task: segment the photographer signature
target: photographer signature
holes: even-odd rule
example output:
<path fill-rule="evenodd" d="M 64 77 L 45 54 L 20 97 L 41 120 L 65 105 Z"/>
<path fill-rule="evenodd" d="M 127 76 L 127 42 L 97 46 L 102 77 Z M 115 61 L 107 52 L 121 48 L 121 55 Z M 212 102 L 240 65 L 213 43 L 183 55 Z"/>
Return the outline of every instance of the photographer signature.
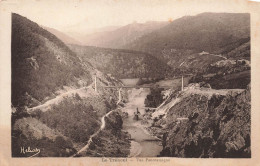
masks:
<path fill-rule="evenodd" d="M 30 146 L 26 148 L 25 147 L 21 147 L 21 149 L 20 153 L 24 154 L 29 153 L 35 153 L 32 155 L 28 157 L 33 157 L 39 154 L 40 153 L 40 149 L 37 148 L 31 149 Z"/>

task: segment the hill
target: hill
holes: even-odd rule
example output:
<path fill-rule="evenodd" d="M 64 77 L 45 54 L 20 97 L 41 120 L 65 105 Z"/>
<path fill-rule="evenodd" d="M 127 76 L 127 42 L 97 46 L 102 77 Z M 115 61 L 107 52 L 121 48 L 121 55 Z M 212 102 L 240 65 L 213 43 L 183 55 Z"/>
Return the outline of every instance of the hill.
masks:
<path fill-rule="evenodd" d="M 101 86 L 110 86 L 122 85 L 119 81 L 108 76 L 95 69 L 89 62 L 83 60 L 72 51 L 60 40 L 54 35 L 44 29 L 34 22 L 17 14 L 12 13 L 12 52 L 11 56 L 12 78 L 12 85 L 11 89 L 12 101 L 12 157 L 28 157 L 34 155 L 31 153 L 21 153 L 21 148 L 40 149 L 40 153 L 36 154 L 39 157 L 68 157 L 74 154 L 87 143 L 93 133 L 100 129 L 102 117 L 112 110 L 116 108 L 116 101 L 118 101 L 118 92 L 110 89 L 102 89 Z M 128 148 L 129 141 L 122 137 L 112 135 L 109 131 L 106 137 L 112 137 L 111 144 L 115 144 L 118 140 Z M 94 74 L 97 80 L 98 91 L 94 90 Z M 115 153 L 116 149 L 111 148 L 111 153 Z M 116 127 L 111 123 L 111 131 Z M 121 156 L 126 156 L 128 152 L 126 148 L 125 153 Z M 126 93 L 122 92 L 122 98 L 124 99 Z M 122 129 L 115 129 L 119 134 Z M 121 116 L 117 116 L 117 120 L 120 120 Z"/>
<path fill-rule="evenodd" d="M 174 21 L 168 25 L 158 30 L 156 30 L 140 38 L 136 41 L 126 45 L 126 48 L 132 48 L 138 50 L 149 52 L 157 52 L 166 49 L 178 49 L 193 50 L 197 52 L 201 52 L 204 51 L 212 53 L 220 53 L 224 51 L 217 52 L 229 45 L 237 42 L 242 39 L 250 38 L 250 14 L 240 14 L 218 13 L 203 13 L 195 16 L 186 16 L 181 18 Z"/>
<path fill-rule="evenodd" d="M 56 30 L 56 29 L 43 26 L 42 26 L 43 28 L 53 34 L 62 41 L 67 44 L 81 44 L 80 42 L 73 38 L 60 31 Z"/>
<path fill-rule="evenodd" d="M 82 44 L 90 46 L 104 47 L 107 48 L 121 48 L 122 46 L 135 41 L 142 36 L 153 31 L 161 28 L 168 24 L 167 22 L 161 22 L 149 21 L 151 22 L 141 23 L 134 23 L 115 29 L 117 30 L 109 31 L 99 32 L 84 36 L 83 36 L 77 39 L 82 43 Z"/>
<path fill-rule="evenodd" d="M 145 35 L 135 41 L 125 45 L 123 48 L 141 51 L 149 53 L 165 62 L 171 67 L 181 69 L 185 71 L 189 70 L 194 71 L 201 70 L 212 63 L 228 58 L 242 59 L 241 58 L 249 60 L 250 58 L 250 15 L 241 13 L 234 14 L 228 13 L 203 13 L 195 16 L 186 16 L 172 22 L 168 25 Z M 186 67 L 182 66 L 186 64 Z"/>
<path fill-rule="evenodd" d="M 250 132 L 251 108 L 250 85 L 245 89 L 225 89 L 217 90 L 209 88 L 199 84 L 190 84 L 182 91 L 176 91 L 170 90 L 162 105 L 155 110 L 155 112 L 150 112 L 147 117 L 151 117 L 153 121 L 150 127 L 148 127 L 149 131 L 162 139 L 163 150 L 159 156 L 170 157 L 206 158 L 250 158 L 251 154 Z"/>
<path fill-rule="evenodd" d="M 54 92 L 60 89 L 64 86 L 72 86 L 79 87 L 80 85 L 79 80 L 82 80 L 85 84 L 89 84 L 92 80 L 90 74 L 92 66 L 86 62 L 84 66 L 74 52 L 73 52 L 61 41 L 57 37 L 45 30 L 37 24 L 17 14 L 12 14 L 12 41 L 11 45 L 12 49 L 12 104 L 15 106 L 21 106 L 28 105 L 26 98 L 30 97 L 40 102 L 46 98 L 54 94 Z"/>
<path fill-rule="evenodd" d="M 103 48 L 87 46 L 69 45 L 72 50 L 77 53 L 80 58 L 84 61 L 89 61 L 94 67 L 103 72 L 107 74 L 111 74 L 113 76 L 117 78 L 134 78 L 138 77 L 149 78 L 162 78 L 168 75 L 172 72 L 170 67 L 161 61 L 154 57 L 146 53 L 135 51 L 129 50 L 115 49 Z"/>

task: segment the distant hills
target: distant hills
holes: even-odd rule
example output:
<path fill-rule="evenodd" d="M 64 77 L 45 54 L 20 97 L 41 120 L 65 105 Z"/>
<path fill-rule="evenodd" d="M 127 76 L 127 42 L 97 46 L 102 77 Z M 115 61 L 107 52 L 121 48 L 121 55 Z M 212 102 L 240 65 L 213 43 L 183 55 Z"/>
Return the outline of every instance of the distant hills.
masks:
<path fill-rule="evenodd" d="M 204 51 L 212 53 L 222 53 L 226 47 L 239 41 L 250 37 L 250 14 L 211 13 L 203 13 L 195 16 L 186 16 L 181 18 L 174 21 L 168 25 L 160 29 L 154 31 L 146 35 L 141 37 L 134 42 L 129 43 L 123 48 L 138 50 L 153 53 L 155 52 L 158 53 L 165 49 L 178 49 L 193 50 L 196 52 L 200 52 Z"/>
<path fill-rule="evenodd" d="M 175 75 L 207 72 L 207 68 L 212 64 L 218 61 L 228 59 L 243 59 L 250 60 L 250 18 L 249 14 L 239 13 L 203 13 L 195 16 L 186 16 L 171 22 L 147 22 L 142 24 L 138 23 L 134 23 L 121 27 L 113 27 L 114 30 L 94 33 L 86 36 L 82 35 L 79 42 L 65 34 L 55 29 L 44 27 L 47 30 L 52 33 L 65 43 L 79 56 L 90 63 L 95 67 L 105 73 L 110 74 L 119 78 L 140 77 L 162 77 Z M 80 45 L 93 45 L 98 47 L 78 46 Z M 108 49 L 109 48 L 118 48 L 116 49 Z M 108 47 L 107 49 L 100 47 Z"/>
<path fill-rule="evenodd" d="M 107 74 L 111 74 L 113 76 L 117 78 L 135 78 L 139 77 L 148 78 L 162 78 L 166 76 L 172 72 L 171 68 L 167 65 L 158 59 L 146 53 L 137 51 L 129 50 L 115 49 L 95 47 L 89 46 L 69 45 L 72 51 L 78 54 L 78 55 L 83 61 L 87 61 L 91 63 L 94 67 L 103 72 Z"/>
<path fill-rule="evenodd" d="M 172 72 L 170 67 L 156 58 L 146 53 L 137 51 L 129 50 L 102 48 L 102 47 L 106 47 L 117 48 L 131 41 L 133 41 L 145 34 L 162 27 L 168 24 L 167 22 L 147 22 L 142 24 L 138 23 L 133 23 L 116 29 L 112 31 L 99 32 L 86 36 L 82 36 L 81 43 L 80 43 L 63 33 L 57 30 L 51 28 L 43 27 L 47 30 L 52 33 L 69 46 L 71 50 L 75 52 L 84 61 L 89 62 L 96 68 L 105 73 L 110 74 L 118 78 L 153 77 L 160 78 L 164 77 L 168 75 Z M 88 45 L 97 45 L 101 47 L 88 46 L 82 46 L 83 44 Z"/>
<path fill-rule="evenodd" d="M 56 30 L 56 29 L 43 26 L 42 27 L 48 31 L 53 34 L 62 41 L 67 44 L 81 44 L 80 42 L 73 38 L 60 31 Z"/>
<path fill-rule="evenodd" d="M 116 29 L 112 31 L 107 31 L 99 32 L 88 35 L 84 35 L 76 39 L 79 41 L 84 45 L 101 47 L 110 48 L 120 48 L 128 43 L 136 41 L 139 38 L 153 31 L 161 28 L 168 24 L 168 22 L 164 22 L 148 21 L 150 22 L 142 23 L 133 23 Z"/>
<path fill-rule="evenodd" d="M 162 63 L 170 69 L 158 68 L 156 73 L 163 73 L 162 76 L 169 75 L 178 75 L 187 73 L 191 74 L 205 72 L 210 65 L 218 61 L 228 59 L 243 59 L 250 60 L 250 15 L 242 13 L 204 13 L 194 16 L 185 16 L 170 23 L 162 22 L 148 22 L 144 24 L 133 23 L 109 32 L 102 32 L 94 34 L 88 36 L 88 42 L 83 43 L 87 45 L 93 45 L 112 48 L 122 48 L 128 50 L 136 50 L 151 56 L 155 57 L 160 64 Z M 101 49 L 96 48 L 95 53 L 90 56 L 89 50 L 93 50 L 94 48 L 86 47 L 80 51 L 86 51 L 85 56 L 89 57 L 92 64 L 94 63 L 97 67 L 101 60 L 105 61 L 110 58 L 109 63 L 103 62 L 102 65 L 103 70 L 99 68 L 101 71 L 114 73 L 114 71 L 108 69 L 104 64 L 114 64 L 109 56 L 103 56 L 106 54 L 96 54 L 98 50 L 102 52 Z M 144 74 L 133 74 L 128 66 L 124 70 L 128 70 L 128 74 L 131 73 L 130 75 L 139 76 Z M 130 63 L 130 61 L 120 61 L 122 68 L 124 63 Z M 115 53 L 119 51 L 113 50 L 109 50 Z M 124 73 L 127 78 L 125 71 L 120 77 L 123 77 Z M 142 55 L 140 54 L 133 57 L 139 57 Z M 165 71 L 172 71 L 166 74 Z M 96 60 L 101 57 L 103 57 L 97 61 Z M 113 65 L 108 68 L 111 69 Z M 78 48 L 76 52 L 80 50 Z"/>
<path fill-rule="evenodd" d="M 173 68 L 193 73 L 202 70 L 212 63 L 227 58 L 240 59 L 238 58 L 250 59 L 250 15 L 241 13 L 204 13 L 194 16 L 186 16 L 172 22 L 168 25 L 145 35 L 135 41 L 123 46 L 123 48 L 146 52 L 163 61 Z"/>

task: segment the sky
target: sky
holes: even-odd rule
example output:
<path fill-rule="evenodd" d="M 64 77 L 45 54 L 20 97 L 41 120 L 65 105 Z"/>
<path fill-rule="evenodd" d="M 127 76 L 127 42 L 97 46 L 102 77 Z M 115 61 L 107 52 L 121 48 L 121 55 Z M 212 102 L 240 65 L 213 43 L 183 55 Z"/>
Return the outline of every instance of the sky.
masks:
<path fill-rule="evenodd" d="M 234 6 L 233 2 L 231 6 L 230 0 L 224 0 L 225 3 L 218 3 L 215 1 L 205 1 L 199 0 L 195 1 L 185 0 L 163 0 L 6 0 L 5 3 L 9 3 L 13 12 L 15 12 L 41 25 L 56 29 L 65 32 L 89 33 L 97 31 L 100 28 L 110 26 L 121 26 L 129 24 L 133 22 L 143 23 L 147 21 L 173 21 L 178 18 L 189 15 L 194 15 L 205 12 L 234 12 L 234 13 L 243 11 L 242 5 Z M 198 1 L 205 2 L 198 5 Z"/>

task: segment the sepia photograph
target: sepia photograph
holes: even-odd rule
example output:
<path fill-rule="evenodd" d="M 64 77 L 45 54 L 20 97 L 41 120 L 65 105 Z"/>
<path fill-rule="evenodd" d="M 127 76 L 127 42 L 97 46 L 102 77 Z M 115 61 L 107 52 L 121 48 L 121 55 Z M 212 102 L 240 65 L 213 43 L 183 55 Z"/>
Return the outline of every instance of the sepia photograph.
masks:
<path fill-rule="evenodd" d="M 64 25 L 63 29 L 48 26 L 34 20 L 29 9 L 24 17 L 23 12 L 12 13 L 11 52 L 12 90 L 12 157 L 82 157 L 86 156 L 97 157 L 172 157 L 231 158 L 250 158 L 251 154 L 250 145 L 250 112 L 251 108 L 250 93 L 250 13 L 227 13 L 209 12 L 180 16 L 179 18 L 159 21 L 148 18 L 142 22 L 135 21 L 120 25 L 109 25 L 95 29 L 87 28 L 96 22 L 88 19 L 86 11 L 86 18 L 77 24 L 69 26 Z M 68 20 L 52 20 L 54 22 L 59 21 L 61 25 Z"/>
<path fill-rule="evenodd" d="M 44 158 L 48 157 L 83 158 L 101 158 L 103 162 L 125 162 L 133 158 L 165 162 L 173 158 L 252 158 L 252 126 L 251 122 L 252 108 L 251 92 L 252 34 L 252 15 L 249 11 L 222 5 L 191 9 L 195 2 L 183 7 L 171 5 L 169 1 L 148 1 L 122 0 L 94 1 L 90 0 L 62 1 L 28 1 L 11 3 L 10 25 L 11 105 L 10 132 L 11 158 Z"/>

